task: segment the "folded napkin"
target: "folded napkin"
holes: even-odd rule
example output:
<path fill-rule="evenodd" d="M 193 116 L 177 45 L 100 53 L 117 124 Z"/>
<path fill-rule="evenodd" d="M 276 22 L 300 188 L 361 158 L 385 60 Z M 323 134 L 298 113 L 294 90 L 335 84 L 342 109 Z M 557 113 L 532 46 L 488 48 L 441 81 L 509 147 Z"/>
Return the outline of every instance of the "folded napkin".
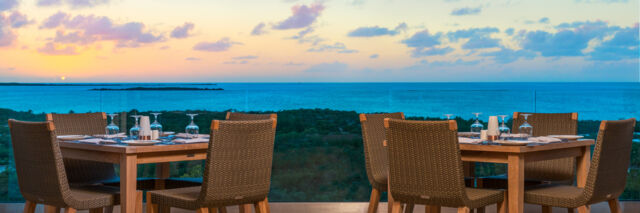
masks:
<path fill-rule="evenodd" d="M 461 143 L 466 143 L 475 144 L 480 143 L 484 140 L 480 139 L 475 139 L 464 137 L 458 137 L 458 142 Z"/>
<path fill-rule="evenodd" d="M 85 139 L 79 140 L 79 142 L 88 143 L 98 144 L 103 143 L 111 143 L 115 144 L 117 142 L 113 140 L 107 140 L 99 138 L 92 138 L 90 139 Z"/>
<path fill-rule="evenodd" d="M 94 135 L 94 137 L 103 138 L 122 138 L 126 137 L 126 133 L 117 133 L 119 134 L 109 135 L 104 134 Z"/>
<path fill-rule="evenodd" d="M 539 137 L 530 137 L 528 140 L 539 143 L 547 143 L 560 142 L 563 140 L 556 138 L 550 137 L 546 137 L 543 136 Z"/>
<path fill-rule="evenodd" d="M 181 138 L 188 138 L 188 135 L 185 133 L 179 133 L 175 135 L 176 137 Z M 198 138 L 209 138 L 209 134 L 200 134 L 199 133 Z"/>
<path fill-rule="evenodd" d="M 176 139 L 172 141 L 175 143 L 200 143 L 209 142 L 209 139 L 207 138 L 199 138 L 185 139 L 179 138 L 181 139 Z"/>

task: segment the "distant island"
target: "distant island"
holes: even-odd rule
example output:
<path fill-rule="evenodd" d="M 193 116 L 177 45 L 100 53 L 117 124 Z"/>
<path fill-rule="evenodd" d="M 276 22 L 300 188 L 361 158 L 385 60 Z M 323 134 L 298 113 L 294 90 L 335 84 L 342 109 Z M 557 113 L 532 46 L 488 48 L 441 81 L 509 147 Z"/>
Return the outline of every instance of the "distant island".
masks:
<path fill-rule="evenodd" d="M 106 84 L 94 83 L 25 83 L 9 82 L 1 83 L 0 81 L 0 86 L 120 86 L 123 84 L 116 84 L 110 83 Z"/>
<path fill-rule="evenodd" d="M 99 88 L 89 89 L 92 91 L 216 91 L 223 90 L 225 89 L 219 88 L 203 88 L 183 87 L 132 87 L 128 88 Z"/>

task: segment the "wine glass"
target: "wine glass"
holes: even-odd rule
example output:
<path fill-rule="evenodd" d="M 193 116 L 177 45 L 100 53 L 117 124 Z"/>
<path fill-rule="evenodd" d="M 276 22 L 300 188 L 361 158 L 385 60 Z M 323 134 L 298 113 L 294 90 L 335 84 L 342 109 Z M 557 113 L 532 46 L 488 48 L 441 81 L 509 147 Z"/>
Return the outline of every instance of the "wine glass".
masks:
<path fill-rule="evenodd" d="M 453 114 L 444 114 L 445 117 L 446 115 L 447 120 L 451 120 L 451 116 L 453 116 Z"/>
<path fill-rule="evenodd" d="M 481 132 L 484 127 L 484 126 L 479 120 L 479 115 L 482 113 L 473 113 L 476 117 L 475 121 L 470 127 L 470 131 L 476 133 L 481 133 Z"/>
<path fill-rule="evenodd" d="M 107 115 L 110 117 L 111 121 L 105 128 L 107 136 L 108 135 L 114 135 L 118 134 L 120 130 L 118 126 L 114 123 L 114 117 L 118 114 L 114 114 L 112 113 Z"/>
<path fill-rule="evenodd" d="M 532 136 L 533 131 L 533 127 L 527 122 L 528 117 L 532 115 L 530 114 L 522 114 L 522 115 L 524 118 L 524 122 L 523 124 L 519 126 L 519 133 L 524 134 L 527 138 Z"/>
<path fill-rule="evenodd" d="M 506 126 L 505 121 L 506 121 L 506 117 L 508 117 L 508 115 L 497 115 L 502 118 L 502 123 L 499 128 L 500 136 L 500 137 L 502 140 L 506 139 L 507 134 L 511 133 L 510 132 L 510 128 Z"/>
<path fill-rule="evenodd" d="M 187 137 L 193 138 L 197 138 L 199 133 L 199 128 L 194 122 L 194 117 L 199 114 L 187 114 L 187 116 L 189 116 L 191 120 L 190 124 L 186 126 L 185 131 L 187 135 Z"/>
<path fill-rule="evenodd" d="M 134 126 L 130 129 L 129 133 L 133 140 L 138 139 L 138 137 L 140 133 L 139 118 L 142 116 L 138 115 L 134 115 L 130 117 L 132 117 L 135 119 Z"/>
<path fill-rule="evenodd" d="M 150 114 L 154 115 L 154 122 L 150 124 L 150 127 L 151 131 L 156 131 L 157 129 L 158 135 L 162 135 L 162 130 L 163 126 L 158 122 L 158 115 L 163 114 L 161 113 L 152 113 Z"/>

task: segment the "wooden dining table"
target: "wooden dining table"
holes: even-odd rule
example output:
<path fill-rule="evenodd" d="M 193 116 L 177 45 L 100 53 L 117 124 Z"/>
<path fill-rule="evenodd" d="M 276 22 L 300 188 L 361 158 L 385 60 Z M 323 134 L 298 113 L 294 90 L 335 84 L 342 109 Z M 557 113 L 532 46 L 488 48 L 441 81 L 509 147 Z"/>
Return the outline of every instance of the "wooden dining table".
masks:
<path fill-rule="evenodd" d="M 206 159 L 208 143 L 171 144 L 167 144 L 144 146 L 134 146 L 114 144 L 112 145 L 81 143 L 65 141 L 59 141 L 60 147 L 64 158 L 94 161 L 118 164 L 120 165 L 120 204 L 122 213 L 134 213 L 136 210 L 136 203 L 137 195 L 136 191 L 137 177 L 137 164 L 159 163 L 157 173 L 159 178 L 169 178 L 169 162 L 200 160 Z"/>

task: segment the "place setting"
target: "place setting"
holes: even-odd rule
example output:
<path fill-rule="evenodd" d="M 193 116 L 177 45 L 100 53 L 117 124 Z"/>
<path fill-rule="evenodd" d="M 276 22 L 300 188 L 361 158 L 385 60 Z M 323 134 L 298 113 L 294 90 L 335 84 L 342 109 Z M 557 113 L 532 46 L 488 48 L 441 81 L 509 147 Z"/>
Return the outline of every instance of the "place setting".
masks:
<path fill-rule="evenodd" d="M 533 131 L 534 127 L 528 122 L 528 118 L 533 115 L 529 114 L 520 114 L 523 118 L 523 123 L 518 128 L 518 133 L 511 133 L 511 129 L 506 124 L 507 115 L 489 116 L 488 128 L 484 131 L 484 126 L 480 121 L 479 115 L 482 113 L 473 113 L 475 116 L 475 120 L 470 127 L 471 132 L 458 132 L 458 142 L 464 144 L 475 144 L 494 145 L 517 146 L 540 145 L 553 143 L 557 143 L 575 141 L 583 138 L 585 136 L 577 135 L 559 135 L 537 136 L 533 136 Z M 498 124 L 498 116 L 502 120 L 501 124 Z M 449 119 L 451 114 L 444 115 Z"/>

